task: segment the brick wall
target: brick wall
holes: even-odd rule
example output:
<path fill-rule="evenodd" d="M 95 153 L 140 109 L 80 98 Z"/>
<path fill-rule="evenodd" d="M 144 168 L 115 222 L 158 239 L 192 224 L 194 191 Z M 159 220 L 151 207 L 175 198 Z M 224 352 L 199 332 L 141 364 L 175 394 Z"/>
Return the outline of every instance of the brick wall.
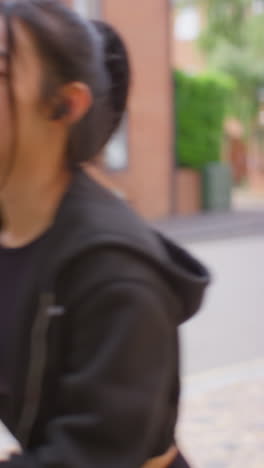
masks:
<path fill-rule="evenodd" d="M 172 43 L 171 47 L 172 53 L 172 65 L 177 68 L 185 70 L 188 72 L 195 72 L 203 71 L 206 65 L 206 61 L 198 47 L 198 46 L 195 40 L 189 40 L 191 41 L 177 39 L 174 34 L 171 35 Z M 199 14 L 201 23 L 201 29 L 205 26 L 207 19 L 207 15 L 203 7 L 198 10 Z M 172 21 L 176 21 L 179 11 L 177 7 L 171 10 Z"/>
<path fill-rule="evenodd" d="M 109 174 L 112 180 L 117 182 L 127 194 L 128 198 L 139 212 L 149 218 L 153 218 L 167 214 L 170 210 L 171 170 L 172 163 L 171 152 L 171 93 L 170 82 L 169 19 L 168 2 L 161 0 L 141 0 L 139 8 L 138 3 L 130 0 L 103 0 L 102 12 L 105 19 L 117 27 L 125 39 L 129 49 L 132 64 L 133 76 L 133 84 L 129 107 L 129 126 L 128 130 L 129 152 L 129 166 L 127 171 Z"/>

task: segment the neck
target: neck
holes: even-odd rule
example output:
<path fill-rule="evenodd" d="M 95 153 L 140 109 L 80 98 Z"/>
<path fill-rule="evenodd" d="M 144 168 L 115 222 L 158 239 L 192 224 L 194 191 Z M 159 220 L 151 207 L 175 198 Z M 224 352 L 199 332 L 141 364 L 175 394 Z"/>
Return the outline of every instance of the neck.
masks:
<path fill-rule="evenodd" d="M 45 165 L 37 164 L 33 167 L 28 168 L 23 168 L 24 171 L 14 170 L 0 196 L 2 223 L 2 231 L 0 234 L 0 243 L 6 247 L 20 247 L 29 243 L 38 237 L 47 230 L 51 226 L 59 204 L 70 182 L 71 175 L 69 171 L 63 168 L 61 164 Z"/>

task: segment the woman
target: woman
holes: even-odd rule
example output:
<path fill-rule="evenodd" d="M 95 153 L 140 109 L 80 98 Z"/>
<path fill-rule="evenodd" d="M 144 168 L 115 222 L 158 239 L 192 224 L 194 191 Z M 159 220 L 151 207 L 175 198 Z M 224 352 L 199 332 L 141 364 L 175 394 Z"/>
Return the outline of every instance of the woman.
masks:
<path fill-rule="evenodd" d="M 100 153 L 119 123 L 125 109 L 129 85 L 129 67 L 124 45 L 112 29 L 100 23 L 85 23 L 72 12 L 53 0 L 1 1 L 0 9 L 0 176 L 1 229 L 0 242 L 0 296 L 1 300 L 0 349 L 0 418 L 20 443 L 21 453 L 14 456 L 7 453 L 0 468 L 38 467 L 133 468 L 144 465 L 171 462 L 173 467 L 187 466 L 181 455 L 173 451 L 160 458 L 173 445 L 179 394 L 178 326 L 198 310 L 208 279 L 207 271 L 184 251 L 150 230 L 125 204 L 86 175 L 81 168 L 81 164 L 94 158 Z"/>

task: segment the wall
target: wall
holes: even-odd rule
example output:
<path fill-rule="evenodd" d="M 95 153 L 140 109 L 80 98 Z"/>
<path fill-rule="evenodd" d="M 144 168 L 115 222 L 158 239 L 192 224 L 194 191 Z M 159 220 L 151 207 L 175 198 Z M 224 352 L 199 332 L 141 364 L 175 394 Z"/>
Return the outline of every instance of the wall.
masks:
<path fill-rule="evenodd" d="M 172 18 L 173 24 L 172 43 L 171 47 L 172 53 L 172 63 L 173 67 L 181 69 L 192 73 L 196 73 L 203 70 L 205 68 L 206 64 L 205 60 L 196 44 L 196 38 L 189 40 L 177 37 L 177 36 L 174 30 L 174 26 L 184 9 L 184 8 L 179 9 L 175 7 L 172 11 Z M 195 6 L 196 11 L 199 19 L 199 27 L 201 31 L 206 22 L 206 15 L 205 11 L 201 7 Z M 189 24 L 188 28 L 191 28 L 191 24 Z"/>
<path fill-rule="evenodd" d="M 129 165 L 127 171 L 107 173 L 111 179 L 119 185 L 137 210 L 148 218 L 154 218 L 168 214 L 170 210 L 171 172 L 172 161 L 171 152 L 172 131 L 171 124 L 171 99 L 169 35 L 169 19 L 168 2 L 161 0 L 141 0 L 139 9 L 138 3 L 130 0 L 103 0 L 102 5 L 102 13 L 104 18 L 115 26 L 121 33 L 125 39 L 130 53 L 133 75 L 133 83 L 129 105 L 128 122 Z"/>

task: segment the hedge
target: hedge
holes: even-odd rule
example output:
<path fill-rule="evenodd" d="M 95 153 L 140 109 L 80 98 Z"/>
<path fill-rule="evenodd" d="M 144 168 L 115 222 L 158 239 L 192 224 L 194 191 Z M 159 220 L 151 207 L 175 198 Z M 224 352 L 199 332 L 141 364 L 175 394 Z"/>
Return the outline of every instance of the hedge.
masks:
<path fill-rule="evenodd" d="M 176 163 L 181 166 L 200 170 L 210 162 L 219 161 L 221 154 L 223 135 L 223 125 L 225 117 L 227 113 L 229 99 L 231 99 L 235 85 L 232 79 L 224 75 L 216 73 L 205 73 L 197 75 L 189 75 L 181 71 L 176 70 L 173 75 L 175 91 L 174 103 L 175 113 L 175 124 L 176 140 L 175 151 Z"/>

